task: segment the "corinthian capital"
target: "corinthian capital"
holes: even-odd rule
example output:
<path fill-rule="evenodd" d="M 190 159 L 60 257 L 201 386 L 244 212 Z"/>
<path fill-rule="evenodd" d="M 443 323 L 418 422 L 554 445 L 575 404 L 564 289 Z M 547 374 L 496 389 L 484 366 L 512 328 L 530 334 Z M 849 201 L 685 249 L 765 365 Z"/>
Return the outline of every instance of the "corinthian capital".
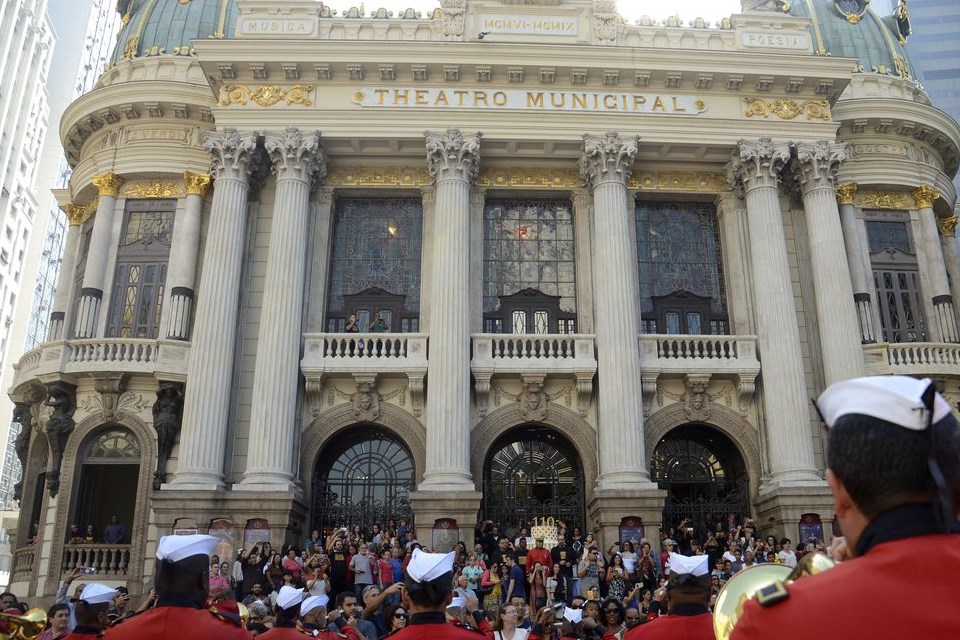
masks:
<path fill-rule="evenodd" d="M 116 198 L 119 194 L 119 190 L 125 181 L 115 173 L 109 172 L 100 175 L 94 176 L 91 180 L 93 184 L 98 190 L 100 196 L 106 196 Z"/>
<path fill-rule="evenodd" d="M 630 177 L 634 160 L 638 152 L 640 140 L 639 136 L 620 136 L 618 132 L 610 131 L 601 137 L 588 134 L 583 135 L 583 149 L 579 162 L 580 174 L 585 183 L 592 187 L 604 182 L 616 181 L 625 185 Z"/>
<path fill-rule="evenodd" d="M 740 183 L 748 190 L 763 186 L 771 186 L 776 187 L 779 183 L 782 170 L 790 158 L 790 149 L 788 143 L 774 143 L 771 138 L 766 137 L 754 142 L 741 140 L 738 144 L 731 160 L 727 167 L 728 181 L 734 186 Z"/>
<path fill-rule="evenodd" d="M 205 196 L 212 181 L 212 176 L 209 174 L 200 174 L 188 171 L 183 171 L 183 177 L 187 195 L 196 195 L 201 197 Z"/>
<path fill-rule="evenodd" d="M 846 145 L 837 143 L 827 140 L 820 140 L 814 143 L 799 143 L 795 144 L 796 154 L 796 160 L 794 164 L 794 171 L 804 192 L 817 188 L 831 186 L 841 163 L 847 159 Z"/>
<path fill-rule="evenodd" d="M 425 132 L 428 166 L 431 176 L 436 180 L 452 178 L 464 180 L 472 183 L 479 173 L 481 133 L 464 136 L 459 129 L 450 129 L 443 133 Z"/>
<path fill-rule="evenodd" d="M 293 178 L 308 182 L 315 178 L 320 179 L 326 175 L 326 157 L 320 142 L 320 132 L 314 131 L 305 134 L 295 127 L 287 127 L 282 135 L 267 134 L 264 139 L 264 146 L 269 155 L 278 178 Z"/>
<path fill-rule="evenodd" d="M 931 209 L 935 201 L 941 197 L 940 191 L 931 186 L 926 184 L 923 184 L 911 193 L 912 194 L 916 202 L 918 209 Z"/>
<path fill-rule="evenodd" d="M 242 134 L 237 130 L 230 127 L 221 131 L 206 132 L 203 145 L 212 158 L 212 169 L 216 179 L 222 178 L 245 179 L 249 165 L 256 149 L 257 134 Z"/>

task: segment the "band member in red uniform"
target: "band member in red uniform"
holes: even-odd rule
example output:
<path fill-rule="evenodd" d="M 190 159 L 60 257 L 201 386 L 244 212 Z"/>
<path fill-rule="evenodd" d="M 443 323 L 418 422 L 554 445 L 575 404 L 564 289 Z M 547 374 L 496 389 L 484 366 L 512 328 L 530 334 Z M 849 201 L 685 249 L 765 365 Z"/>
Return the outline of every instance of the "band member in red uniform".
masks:
<path fill-rule="evenodd" d="M 157 551 L 156 578 L 157 606 L 122 620 L 106 631 L 105 638 L 112 640 L 241 640 L 250 640 L 252 635 L 233 621 L 221 617 L 204 607 L 208 596 L 210 556 L 219 541 L 215 537 L 204 535 L 173 535 L 160 538 Z"/>
<path fill-rule="evenodd" d="M 669 557 L 670 569 L 669 580 L 665 589 L 668 614 L 655 618 L 651 622 L 631 628 L 624 636 L 624 640 L 669 640 L 677 638 L 688 640 L 714 640 L 713 617 L 708 608 L 711 593 L 709 578 L 709 557 L 705 555 L 689 557 L 671 553 Z"/>
<path fill-rule="evenodd" d="M 787 585 L 773 585 L 748 603 L 732 634 L 733 640 L 768 638 L 790 640 L 827 635 L 837 638 L 957 637 L 960 626 L 960 524 L 956 515 L 960 506 L 960 427 L 949 406 L 930 381 L 901 376 L 851 379 L 833 384 L 821 396 L 817 406 L 829 430 L 826 478 L 833 494 L 835 511 L 846 540 L 834 544 L 834 558 L 842 561 L 837 567 Z M 886 602 L 896 593 L 908 593 L 910 605 L 890 615 L 878 610 L 875 603 Z"/>
<path fill-rule="evenodd" d="M 445 619 L 445 609 L 452 600 L 452 581 L 455 553 L 441 554 L 425 553 L 419 549 L 415 549 L 408 565 L 404 582 L 406 587 L 403 591 L 403 604 L 411 615 L 408 626 L 390 635 L 392 640 L 479 640 L 484 637 L 481 633 L 449 624 Z M 482 618 L 482 611 L 475 612 L 475 619 Z"/>
<path fill-rule="evenodd" d="M 76 610 L 77 626 L 63 640 L 88 640 L 101 637 L 103 630 L 109 626 L 109 607 L 119 593 L 117 590 L 98 583 L 89 583 L 83 590 L 76 604 Z"/>
<path fill-rule="evenodd" d="M 527 576 L 531 575 L 536 564 L 546 567 L 548 574 L 552 572 L 553 561 L 550 551 L 544 548 L 544 540 L 541 536 L 535 539 L 535 547 L 529 551 L 527 555 L 525 568 Z"/>
<path fill-rule="evenodd" d="M 322 640 L 336 640 L 341 636 L 353 640 L 359 640 L 359 636 L 356 630 L 350 626 L 348 621 L 344 621 L 342 616 L 337 613 L 331 613 L 329 619 L 326 607 L 329 598 L 322 596 L 312 596 L 303 600 L 300 609 L 300 617 L 303 630 L 309 635 Z M 339 634 L 327 629 L 325 624 L 329 621 L 337 625 L 339 629 Z"/>

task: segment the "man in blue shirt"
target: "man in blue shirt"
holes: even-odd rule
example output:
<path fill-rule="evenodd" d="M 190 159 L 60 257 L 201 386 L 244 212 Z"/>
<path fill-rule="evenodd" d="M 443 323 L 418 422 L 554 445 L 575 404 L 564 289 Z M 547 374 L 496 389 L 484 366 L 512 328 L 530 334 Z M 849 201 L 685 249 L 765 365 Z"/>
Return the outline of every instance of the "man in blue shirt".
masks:
<path fill-rule="evenodd" d="M 526 596 L 524 572 L 516 562 L 515 556 L 511 553 L 505 553 L 504 558 L 509 571 L 506 582 L 505 597 L 505 602 L 510 602 L 511 598 L 518 597 L 522 597 L 526 601 Z"/>

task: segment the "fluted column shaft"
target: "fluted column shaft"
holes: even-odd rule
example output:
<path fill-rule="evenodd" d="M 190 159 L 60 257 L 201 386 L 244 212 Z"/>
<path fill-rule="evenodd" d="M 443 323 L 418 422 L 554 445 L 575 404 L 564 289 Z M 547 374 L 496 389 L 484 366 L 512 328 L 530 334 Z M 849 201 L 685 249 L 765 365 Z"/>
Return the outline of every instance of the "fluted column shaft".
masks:
<path fill-rule="evenodd" d="M 214 489 L 223 487 L 223 470 L 230 399 L 240 283 L 244 244 L 244 222 L 249 188 L 248 169 L 256 144 L 254 136 L 242 136 L 234 128 L 208 135 L 204 145 L 213 157 L 214 191 L 204 255 L 204 268 L 201 276 L 194 332 L 188 368 L 177 471 L 172 483 L 163 486 L 173 489 Z"/>
<path fill-rule="evenodd" d="M 926 275 L 932 289 L 924 294 L 931 297 L 935 316 L 930 323 L 935 333 L 934 338 L 944 342 L 960 342 L 956 315 L 945 265 L 933 203 L 940 197 L 940 192 L 927 185 L 922 185 L 912 193 L 916 201 L 919 214 L 920 246 L 918 253 L 918 261 L 921 269 Z"/>
<path fill-rule="evenodd" d="M 88 250 L 75 327 L 75 338 L 94 338 L 96 334 L 111 243 L 115 218 L 116 202 L 123 179 L 112 172 L 93 177 L 92 182 L 99 192 L 99 201 L 94 221 L 94 225 Z"/>
<path fill-rule="evenodd" d="M 76 205 L 67 205 L 64 209 L 68 219 L 68 228 L 64 244 L 64 249 L 50 316 L 47 340 L 51 341 L 64 339 L 66 316 L 69 306 L 78 256 L 80 240 L 80 229 L 85 218 L 83 208 Z"/>
<path fill-rule="evenodd" d="M 784 233 L 779 191 L 780 172 L 790 156 L 789 146 L 763 139 L 758 142 L 740 142 L 730 167 L 736 181 L 742 183 L 745 190 L 751 257 L 753 285 L 764 393 L 764 407 L 770 463 L 771 478 L 773 485 L 787 485 L 799 482 L 821 482 L 816 470 L 808 413 L 808 404 L 797 319 Z"/>
<path fill-rule="evenodd" d="M 172 244 L 168 265 L 167 285 L 170 295 L 168 322 L 166 337 L 170 339 L 190 340 L 190 324 L 194 297 L 195 279 L 201 227 L 203 199 L 212 180 L 212 175 L 183 172 L 187 193 L 184 210 L 176 218 L 172 233 Z"/>
<path fill-rule="evenodd" d="M 297 424 L 296 419 L 298 380 L 307 253 L 308 226 L 312 180 L 326 173 L 319 132 L 304 134 L 295 128 L 288 128 L 283 135 L 266 135 L 265 146 L 274 164 L 277 176 L 276 192 L 266 270 L 266 281 L 271 284 L 264 291 L 263 308 L 269 311 L 269 320 L 260 324 L 258 350 L 253 383 L 250 428 L 250 441 L 257 444 L 249 448 L 243 480 L 236 488 L 242 490 L 293 490 L 293 474 Z"/>
<path fill-rule="evenodd" d="M 843 238 L 852 284 L 861 339 L 862 343 L 874 343 L 878 341 L 874 320 L 873 293 L 874 289 L 873 285 L 872 274 L 868 269 L 869 261 L 869 249 L 863 244 L 857 217 L 857 208 L 854 202 L 854 196 L 859 186 L 855 183 L 846 183 L 836 186 L 836 190 Z"/>
<path fill-rule="evenodd" d="M 814 144 L 801 143 L 797 145 L 796 172 L 800 180 L 805 214 L 825 382 L 828 385 L 841 380 L 863 376 L 865 372 L 860 328 L 837 202 L 837 194 L 832 182 L 837 169 L 846 156 L 845 148 L 830 141 L 820 141 Z"/>
<path fill-rule="evenodd" d="M 451 130 L 443 134 L 428 133 L 426 139 L 429 168 L 436 182 L 433 236 L 433 258 L 430 291 L 430 337 L 428 370 L 426 466 L 423 481 L 417 488 L 421 491 L 475 490 L 469 466 L 470 434 L 470 330 L 469 267 L 470 245 L 470 190 L 479 168 L 480 134 L 464 136 L 459 130 Z"/>
<path fill-rule="evenodd" d="M 640 316 L 636 300 L 640 289 L 630 265 L 637 260 L 632 241 L 633 212 L 628 209 L 626 184 L 639 146 L 639 139 L 611 132 L 603 136 L 585 135 L 580 165 L 581 175 L 592 190 L 594 214 L 594 242 L 593 261 L 596 344 L 598 365 L 598 411 L 599 465 L 598 490 L 634 489 L 651 488 L 644 449 L 639 340 Z"/>
<path fill-rule="evenodd" d="M 940 230 L 940 241 L 946 267 L 948 273 L 952 296 L 955 301 L 960 299 L 960 258 L 958 245 L 956 237 L 956 230 L 959 218 L 955 215 L 950 218 L 937 218 L 938 226 Z"/>

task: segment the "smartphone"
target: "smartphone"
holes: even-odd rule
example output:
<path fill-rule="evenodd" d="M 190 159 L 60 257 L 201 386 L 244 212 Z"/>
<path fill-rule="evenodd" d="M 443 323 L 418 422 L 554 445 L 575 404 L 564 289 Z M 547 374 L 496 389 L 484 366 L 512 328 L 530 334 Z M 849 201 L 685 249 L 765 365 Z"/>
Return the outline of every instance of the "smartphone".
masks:
<path fill-rule="evenodd" d="M 87 575 L 91 575 L 96 573 L 96 570 L 92 567 L 83 567 L 82 570 L 82 574 Z"/>

